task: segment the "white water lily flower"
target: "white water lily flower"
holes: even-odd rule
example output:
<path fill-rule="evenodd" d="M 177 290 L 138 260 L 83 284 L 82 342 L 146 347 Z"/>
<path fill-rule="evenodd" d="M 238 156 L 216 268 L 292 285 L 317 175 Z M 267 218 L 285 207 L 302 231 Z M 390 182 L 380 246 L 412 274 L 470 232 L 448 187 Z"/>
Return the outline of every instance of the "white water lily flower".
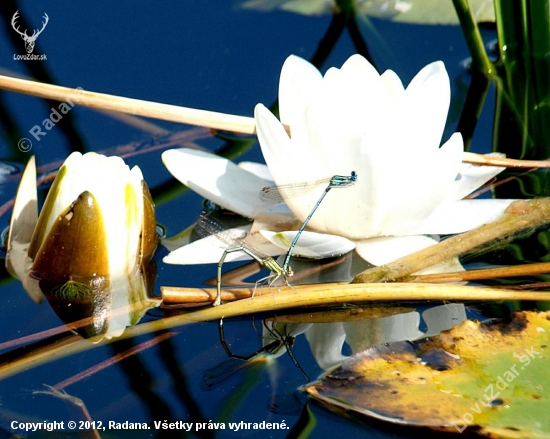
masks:
<path fill-rule="evenodd" d="M 467 195 L 503 170 L 495 167 L 481 167 L 462 164 L 463 140 L 457 132 L 440 148 L 450 101 L 450 82 L 442 62 L 435 62 L 422 69 L 405 89 L 396 74 L 389 70 L 381 75 L 361 56 L 353 55 L 340 69 L 330 68 L 324 76 L 308 62 L 296 56 L 289 56 L 282 69 L 279 91 L 280 121 L 260 103 L 255 110 L 258 137 L 269 171 L 262 173 L 273 178 L 277 186 L 319 181 L 318 186 L 298 196 L 283 196 L 288 207 L 299 221 L 304 221 L 326 186 L 321 181 L 335 175 L 349 175 L 354 170 L 359 176 L 353 187 L 332 189 L 313 216 L 307 228 L 319 232 L 308 237 L 313 248 L 315 239 L 325 242 L 331 234 L 357 242 L 357 252 L 368 260 L 372 245 L 379 251 L 387 240 L 384 252 L 377 257 L 376 264 L 386 263 L 404 254 L 399 242 L 405 236 L 407 252 L 414 251 L 413 236 L 461 233 L 496 219 L 513 200 L 462 200 Z M 265 224 L 267 206 L 256 194 L 270 183 L 256 167 L 253 173 L 208 153 L 180 149 L 165 152 L 162 159 L 172 174 L 203 196 L 246 217 L 255 218 L 261 215 Z M 285 250 L 283 243 L 293 239 L 293 231 L 284 235 L 263 233 L 272 243 Z M 177 263 L 190 263 L 193 257 L 182 251 Z M 418 240 L 418 249 L 426 246 L 427 238 Z M 212 255 L 212 262 L 221 255 Z"/>
<path fill-rule="evenodd" d="M 265 160 L 277 185 L 317 180 L 336 174 L 345 175 L 355 170 L 359 177 L 355 185 L 328 196 L 312 219 L 310 225 L 312 229 L 358 240 L 382 236 L 397 236 L 426 234 L 459 233 L 482 224 L 500 214 L 509 201 L 463 200 L 455 198 L 463 181 L 457 178 L 460 172 L 463 149 L 461 134 L 454 134 L 443 146 L 439 147 L 445 124 L 450 101 L 449 79 L 442 62 L 435 62 L 422 69 L 405 89 L 396 74 L 388 69 L 382 76 L 361 56 L 353 55 L 340 69 L 330 68 L 323 77 L 311 64 L 295 56 L 288 57 L 282 69 L 279 92 L 281 123 L 260 103 L 256 108 L 255 114 L 259 140 Z M 306 217 L 315 201 L 315 195 L 306 194 L 302 197 L 287 199 L 287 203 L 300 220 Z M 492 168 L 487 178 L 503 170 Z M 282 124 L 290 126 L 291 138 Z"/>
<path fill-rule="evenodd" d="M 140 169 L 136 167 L 130 169 L 120 157 L 108 157 L 94 153 L 83 154 L 75 152 L 68 157 L 60 169 L 50 189 L 39 217 L 37 213 L 36 174 L 34 158 L 28 164 L 18 191 L 10 226 L 7 266 L 10 273 L 21 280 L 25 288 L 36 301 L 40 301 L 43 293 L 63 320 L 67 314 L 72 314 L 73 321 L 92 316 L 93 324 L 87 335 L 96 335 L 107 330 L 111 304 L 127 301 L 120 293 L 131 297 L 130 302 L 135 302 L 136 297 L 144 297 L 147 281 L 141 272 L 152 257 L 157 244 L 156 226 L 153 203 Z M 83 314 L 79 316 L 71 312 L 78 307 Z"/>

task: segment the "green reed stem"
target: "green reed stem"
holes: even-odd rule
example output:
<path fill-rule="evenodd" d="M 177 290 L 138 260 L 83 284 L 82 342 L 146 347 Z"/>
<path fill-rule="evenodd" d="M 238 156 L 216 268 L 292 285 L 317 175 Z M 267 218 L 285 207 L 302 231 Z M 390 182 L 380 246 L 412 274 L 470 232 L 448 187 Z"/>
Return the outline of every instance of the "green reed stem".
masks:
<path fill-rule="evenodd" d="M 470 53 L 472 58 L 472 68 L 481 72 L 486 76 L 491 77 L 495 75 L 496 71 L 493 63 L 489 60 L 482 37 L 470 6 L 468 0 L 453 0 L 453 2 Z"/>

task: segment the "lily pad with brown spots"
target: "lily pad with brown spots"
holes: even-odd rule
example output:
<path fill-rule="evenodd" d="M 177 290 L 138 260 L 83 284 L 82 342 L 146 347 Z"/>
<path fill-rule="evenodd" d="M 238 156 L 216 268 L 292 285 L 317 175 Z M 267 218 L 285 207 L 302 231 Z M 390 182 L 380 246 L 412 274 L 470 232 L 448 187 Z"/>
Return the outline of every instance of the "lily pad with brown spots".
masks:
<path fill-rule="evenodd" d="M 392 343 L 372 348 L 353 356 L 339 367 L 324 375 L 320 380 L 305 387 L 305 391 L 323 403 L 353 411 L 387 421 L 404 425 L 425 426 L 457 433 L 471 428 L 486 436 L 509 438 L 550 438 L 550 417 L 548 413 L 550 398 L 550 362 L 546 350 L 550 342 L 550 312 L 516 312 L 509 319 L 482 323 L 470 320 L 439 335 L 418 341 Z"/>

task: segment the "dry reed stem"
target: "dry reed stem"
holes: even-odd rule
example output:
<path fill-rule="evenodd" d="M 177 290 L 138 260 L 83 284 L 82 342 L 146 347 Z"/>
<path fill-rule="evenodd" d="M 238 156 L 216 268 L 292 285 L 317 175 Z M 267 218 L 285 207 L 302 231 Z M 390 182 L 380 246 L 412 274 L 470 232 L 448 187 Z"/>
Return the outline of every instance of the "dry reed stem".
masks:
<path fill-rule="evenodd" d="M 244 134 L 255 134 L 256 130 L 254 118 L 191 108 L 123 97 L 42 83 L 8 76 L 0 74 L 0 89 L 63 102 L 72 96 L 74 104 L 97 109 L 125 113 L 133 115 L 158 119 Z M 480 165 L 491 166 L 500 166 L 516 168 L 545 168 L 550 167 L 550 161 L 542 160 L 517 160 L 465 152 L 463 156 L 463 162 Z"/>
<path fill-rule="evenodd" d="M 243 310 L 247 306 L 261 305 L 265 301 L 273 302 L 274 309 L 313 305 L 324 305 L 348 302 L 375 301 L 425 300 L 550 300 L 550 294 L 545 298 L 545 294 L 540 292 L 521 292 L 497 288 L 477 287 L 450 284 L 440 285 L 417 283 L 395 283 L 333 283 L 277 287 L 258 289 L 251 299 L 254 287 L 222 289 L 222 300 L 227 302 L 238 301 L 235 305 L 243 304 Z M 216 288 L 201 288 L 171 287 L 163 286 L 161 290 L 163 302 L 169 304 L 195 301 L 199 303 L 210 303 L 214 301 L 216 294 Z M 211 309 L 222 308 L 227 311 L 227 305 Z"/>
<path fill-rule="evenodd" d="M 222 130 L 233 131 L 246 134 L 255 134 L 255 123 L 253 118 L 239 116 L 166 104 L 134 99 L 64 87 L 0 75 L 0 89 L 63 102 L 70 98 L 72 103 L 92 108 L 125 113 L 134 115 L 205 127 Z"/>
<path fill-rule="evenodd" d="M 544 274 L 550 274 L 550 262 L 535 263 L 513 266 L 489 268 L 485 269 L 477 269 L 459 272 L 443 273 L 413 276 L 405 278 L 404 281 L 410 282 L 433 283 L 443 283 L 481 280 L 525 276 L 532 276 Z"/>
<path fill-rule="evenodd" d="M 412 274 L 487 245 L 513 236 L 519 233 L 550 223 L 550 198 L 541 198 L 528 201 L 520 200 L 513 202 L 497 220 L 470 231 L 452 237 L 425 249 L 398 259 L 388 264 L 366 270 L 355 277 L 352 283 L 389 282 L 404 279 Z"/>

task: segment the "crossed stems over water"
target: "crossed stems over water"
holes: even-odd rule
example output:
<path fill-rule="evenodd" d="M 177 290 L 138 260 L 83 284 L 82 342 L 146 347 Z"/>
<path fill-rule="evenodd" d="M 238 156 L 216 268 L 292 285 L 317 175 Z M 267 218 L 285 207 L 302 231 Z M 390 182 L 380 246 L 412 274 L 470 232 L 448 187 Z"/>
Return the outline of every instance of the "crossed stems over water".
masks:
<path fill-rule="evenodd" d="M 266 268 L 273 272 L 271 275 L 261 279 L 256 282 L 256 288 L 259 283 L 266 282 L 271 287 L 281 276 L 285 285 L 290 286 L 287 278 L 293 276 L 293 271 L 289 264 L 291 256 L 300 236 L 315 212 L 329 191 L 334 188 L 344 188 L 352 186 L 357 180 L 358 176 L 353 170 L 349 176 L 336 175 L 331 177 L 327 186 L 298 231 L 289 248 L 282 267 L 277 261 L 271 257 L 261 257 L 244 245 L 230 248 L 225 250 L 218 264 L 217 275 L 217 295 L 213 305 L 216 306 L 221 305 L 222 267 L 224 262 L 228 254 L 238 251 L 244 252 Z M 254 296 L 255 290 L 252 296 Z"/>

